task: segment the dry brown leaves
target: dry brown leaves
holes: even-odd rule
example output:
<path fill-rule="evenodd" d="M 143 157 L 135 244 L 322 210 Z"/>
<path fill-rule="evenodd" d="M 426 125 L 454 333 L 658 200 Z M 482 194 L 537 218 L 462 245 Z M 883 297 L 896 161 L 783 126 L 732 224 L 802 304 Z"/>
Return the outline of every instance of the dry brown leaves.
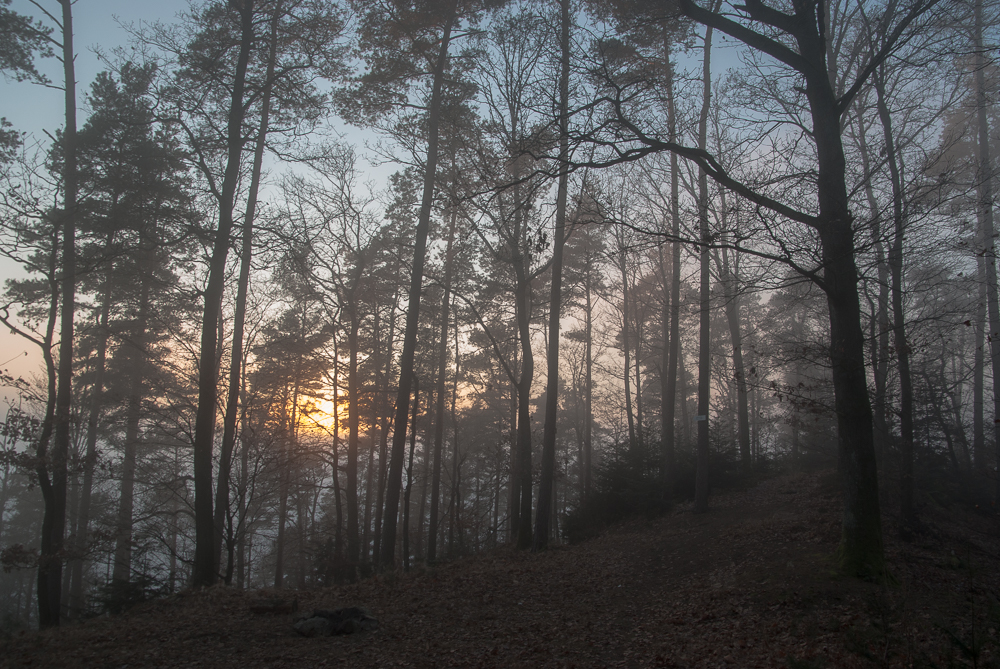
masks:
<path fill-rule="evenodd" d="M 832 475 L 797 474 L 766 481 L 749 490 L 718 495 L 709 514 L 695 515 L 683 504 L 666 518 L 628 523 L 582 545 L 534 554 L 505 550 L 407 574 L 317 591 L 296 593 L 301 612 L 361 604 L 379 618 L 378 631 L 343 637 L 302 639 L 291 630 L 292 615 L 253 615 L 249 605 L 262 597 L 291 596 L 287 593 L 248 593 L 222 588 L 193 592 L 137 607 L 123 616 L 94 620 L 75 627 L 25 635 L 0 647 L 0 665 L 7 667 L 730 667 L 850 667 L 971 666 L 995 662 L 1000 611 L 989 606 L 998 591 L 1000 556 L 995 517 L 972 514 L 929 522 L 927 531 L 909 545 L 888 540 L 887 549 L 897 584 L 887 587 L 835 575 L 832 558 L 839 536 L 839 505 Z"/>

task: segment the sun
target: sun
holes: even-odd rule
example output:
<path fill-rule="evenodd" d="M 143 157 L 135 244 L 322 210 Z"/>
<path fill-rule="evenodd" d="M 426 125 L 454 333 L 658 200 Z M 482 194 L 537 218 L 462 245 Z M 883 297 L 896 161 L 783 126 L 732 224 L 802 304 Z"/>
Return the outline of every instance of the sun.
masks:
<path fill-rule="evenodd" d="M 331 434 L 337 426 L 341 431 L 346 424 L 346 408 L 344 400 L 339 398 L 339 411 L 335 408 L 335 404 L 330 398 L 310 398 L 300 406 L 298 424 L 299 430 L 312 431 L 320 431 Z M 337 414 L 339 412 L 339 426 Z"/>

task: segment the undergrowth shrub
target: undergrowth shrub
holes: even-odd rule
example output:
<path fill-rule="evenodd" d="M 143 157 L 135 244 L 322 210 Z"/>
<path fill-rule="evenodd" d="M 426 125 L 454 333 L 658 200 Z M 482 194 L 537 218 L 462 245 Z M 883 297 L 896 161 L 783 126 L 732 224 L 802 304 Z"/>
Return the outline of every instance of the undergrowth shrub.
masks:
<path fill-rule="evenodd" d="M 143 574 L 133 576 L 132 580 L 126 583 L 114 582 L 109 582 L 100 588 L 94 599 L 95 613 L 104 613 L 119 614 L 142 602 L 167 595 L 166 586 L 150 576 Z"/>
<path fill-rule="evenodd" d="M 695 494 L 696 456 L 693 449 L 679 449 L 675 455 L 673 483 L 668 492 L 662 478 L 661 450 L 659 441 L 629 448 L 627 444 L 616 444 L 610 450 L 609 456 L 595 468 L 592 492 L 583 498 L 579 506 L 565 514 L 562 526 L 564 537 L 571 544 L 596 536 L 605 527 L 634 517 L 653 517 L 667 511 L 674 500 L 692 500 Z M 744 471 L 738 450 L 734 444 L 715 443 L 710 451 L 709 472 L 709 485 L 713 491 L 742 488 L 752 484 L 760 478 L 773 475 L 791 466 L 787 458 L 758 457 L 750 474 Z"/>
<path fill-rule="evenodd" d="M 565 515 L 563 525 L 563 532 L 567 542 L 576 543 L 595 536 L 603 527 L 637 516 L 654 517 L 669 508 L 669 500 L 665 497 L 660 479 L 660 468 L 658 460 L 658 448 L 652 449 L 648 446 L 638 446 L 631 448 L 619 443 L 612 449 L 611 456 L 596 468 L 592 493 L 583 499 L 579 506 Z"/>

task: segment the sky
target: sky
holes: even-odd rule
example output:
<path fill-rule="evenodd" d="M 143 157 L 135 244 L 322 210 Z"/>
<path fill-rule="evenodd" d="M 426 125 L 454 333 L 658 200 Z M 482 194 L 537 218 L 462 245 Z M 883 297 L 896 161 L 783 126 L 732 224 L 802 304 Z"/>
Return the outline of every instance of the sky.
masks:
<path fill-rule="evenodd" d="M 173 23 L 189 6 L 188 0 L 76 0 L 73 8 L 74 39 L 77 56 L 76 66 L 78 113 L 78 125 L 82 126 L 87 120 L 86 97 L 95 75 L 106 68 L 97 55 L 98 51 L 111 55 L 117 47 L 128 47 L 131 37 L 128 28 L 154 22 Z M 0 97 L 0 117 L 5 117 L 16 130 L 26 133 L 25 146 L 37 145 L 46 151 L 51 142 L 49 137 L 64 125 L 63 94 L 60 90 L 26 82 L 0 81 L 3 91 Z M 0 369 L 14 376 L 30 377 L 42 373 L 42 357 L 36 345 L 0 326 Z M 333 121 L 333 126 L 363 157 L 365 144 L 376 139 L 373 132 L 356 130 Z M 375 182 L 385 181 L 396 168 L 389 164 L 378 165 L 362 158 L 358 166 Z M 36 60 L 36 67 L 53 82 L 60 83 L 63 77 L 61 62 L 54 57 Z M 9 7 L 14 11 L 52 24 L 37 7 L 27 0 L 13 0 Z M 24 275 L 13 261 L 0 259 L 0 281 Z M 57 0 L 36 0 L 40 6 L 61 19 L 61 7 Z M 4 400 L 11 398 L 11 392 L 0 386 L 0 416 Z"/>
<path fill-rule="evenodd" d="M 128 43 L 129 35 L 122 26 L 157 21 L 172 22 L 176 15 L 187 8 L 187 0 L 78 0 L 74 5 L 74 38 L 76 51 L 77 95 L 80 106 L 96 74 L 104 69 L 94 50 L 110 51 Z M 63 91 L 28 83 L 0 82 L 4 92 L 0 97 L 0 116 L 7 118 L 17 130 L 27 133 L 26 144 L 37 142 L 49 143 L 46 132 L 54 134 L 63 124 Z M 41 357 L 36 346 L 2 328 L 0 332 L 0 368 L 15 376 L 33 374 L 39 369 Z M 38 68 L 54 82 L 62 80 L 61 63 L 53 57 L 37 61 Z M 19 13 L 47 21 L 39 9 L 26 0 L 13 0 L 10 8 Z M 61 5 L 55 0 L 38 0 L 39 5 L 55 15 L 61 17 Z M 0 264 L 0 279 L 18 275 L 17 266 L 9 262 Z M 86 120 L 86 111 L 80 108 L 79 124 Z M 8 395 L 0 390 L 0 402 Z"/>
<path fill-rule="evenodd" d="M 103 68 L 94 51 L 98 49 L 108 52 L 128 42 L 128 33 L 122 26 L 157 21 L 172 22 L 176 15 L 187 8 L 187 0 L 77 0 L 73 8 L 74 36 L 77 58 L 78 99 L 82 100 L 95 76 Z M 43 137 L 42 130 L 52 131 L 62 126 L 62 92 L 29 83 L 3 83 L 5 89 L 0 106 L 0 115 L 5 116 L 17 129 L 28 132 L 36 137 Z M 38 60 L 37 66 L 55 83 L 62 80 L 61 63 L 54 58 Z M 38 9 L 26 0 L 13 0 L 11 7 L 14 11 L 37 18 L 49 23 Z M 37 0 L 41 6 L 57 16 L 61 16 L 61 9 L 57 0 Z"/>
<path fill-rule="evenodd" d="M 188 0 L 76 0 L 74 7 L 74 37 L 77 54 L 77 72 L 78 125 L 86 121 L 85 97 L 94 78 L 104 67 L 95 51 L 109 53 L 128 44 L 131 38 L 126 27 L 159 21 L 171 24 L 180 13 L 188 9 Z M 4 88 L 0 101 L 0 115 L 10 121 L 15 129 L 26 133 L 25 144 L 47 148 L 51 141 L 48 136 L 63 126 L 63 91 L 30 83 L 7 81 L 0 83 Z M 0 327 L 0 369 L 15 376 L 35 375 L 41 372 L 41 356 L 36 346 Z M 56 83 L 62 80 L 61 63 L 54 57 L 37 61 L 38 69 Z M 20 13 L 38 18 L 50 24 L 39 9 L 27 0 L 12 0 L 11 9 Z M 373 134 L 340 126 L 360 153 L 364 154 L 364 143 L 373 139 Z M 362 162 L 362 168 L 377 181 L 384 180 L 395 168 L 390 165 L 375 166 Z M 18 266 L 12 262 L 0 259 L 0 280 L 21 275 Z M 736 58 L 722 50 L 713 56 L 713 60 L 722 60 L 714 66 L 718 73 L 730 67 Z M 57 16 L 61 16 L 61 8 L 57 0 L 37 0 L 40 6 Z M 0 403 L 10 394 L 0 388 Z"/>

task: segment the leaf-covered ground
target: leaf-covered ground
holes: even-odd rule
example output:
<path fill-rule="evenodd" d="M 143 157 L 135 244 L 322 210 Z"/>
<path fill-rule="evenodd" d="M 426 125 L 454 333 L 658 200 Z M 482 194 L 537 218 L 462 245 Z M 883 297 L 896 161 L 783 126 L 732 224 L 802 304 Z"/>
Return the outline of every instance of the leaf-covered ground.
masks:
<path fill-rule="evenodd" d="M 895 583 L 885 586 L 836 575 L 832 559 L 839 535 L 839 498 L 832 473 L 788 475 L 765 481 L 748 490 L 715 495 L 710 513 L 696 515 L 684 504 L 663 518 L 629 522 L 583 544 L 534 554 L 505 550 L 392 577 L 297 594 L 301 612 L 355 605 L 367 606 L 381 622 L 378 631 L 338 637 L 302 639 L 292 630 L 293 614 L 253 614 L 249 606 L 262 595 L 217 587 L 142 605 L 121 616 L 96 619 L 74 627 L 22 635 L 0 646 L 2 667 L 582 667 L 776 667 L 803 668 L 1000 666 L 998 587 L 1000 583 L 1000 526 L 993 514 L 924 507 L 925 528 L 910 544 L 897 541 L 893 527 L 886 526 L 887 550 Z"/>

